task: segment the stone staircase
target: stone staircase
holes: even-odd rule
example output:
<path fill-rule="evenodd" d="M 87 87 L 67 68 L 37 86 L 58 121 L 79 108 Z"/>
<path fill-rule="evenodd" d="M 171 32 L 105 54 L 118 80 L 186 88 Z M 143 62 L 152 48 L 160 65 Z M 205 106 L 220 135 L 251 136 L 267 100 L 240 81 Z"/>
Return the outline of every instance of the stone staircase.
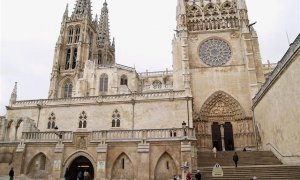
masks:
<path fill-rule="evenodd" d="M 265 179 L 266 180 L 271 180 L 275 179 L 282 180 L 300 180 L 300 166 L 294 166 L 272 165 L 269 165 L 265 166 L 242 166 L 237 168 L 233 167 L 222 167 L 224 175 L 223 177 L 212 177 L 212 168 L 200 168 L 202 175 L 202 179 L 205 180 L 250 180 L 253 176 L 257 176 L 257 180 Z"/>
<path fill-rule="evenodd" d="M 254 176 L 256 176 L 258 180 L 262 179 L 266 179 L 270 180 L 274 179 L 289 180 L 300 180 L 300 166 L 286 166 L 281 163 L 272 152 L 266 151 L 241 151 L 237 152 L 239 159 L 238 166 L 239 167 L 235 168 L 234 163 L 232 159 L 233 153 L 235 152 L 231 151 L 221 152 L 217 152 L 217 156 L 215 159 L 212 152 L 198 152 L 198 166 L 202 174 L 202 179 L 207 180 L 213 179 L 218 180 L 250 180 Z M 212 172 L 213 166 L 217 163 L 222 167 L 224 175 L 223 177 L 212 177 Z"/>

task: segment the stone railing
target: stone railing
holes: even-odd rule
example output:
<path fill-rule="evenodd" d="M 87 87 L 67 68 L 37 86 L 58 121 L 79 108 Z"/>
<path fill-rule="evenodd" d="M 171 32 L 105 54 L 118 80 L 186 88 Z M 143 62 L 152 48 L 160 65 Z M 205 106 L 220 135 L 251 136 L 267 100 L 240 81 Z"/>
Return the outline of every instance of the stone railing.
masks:
<path fill-rule="evenodd" d="M 164 76 L 168 75 L 169 76 L 173 75 L 173 71 L 165 70 L 167 71 L 161 71 L 149 72 L 145 72 L 139 73 L 139 77 L 142 78 L 147 77 L 151 77 Z"/>
<path fill-rule="evenodd" d="M 63 142 L 72 142 L 73 138 L 73 133 L 70 131 L 59 131 L 55 132 L 53 131 L 51 132 L 23 132 L 22 135 L 22 139 L 26 142 L 56 142 L 60 140 L 60 135 Z"/>
<path fill-rule="evenodd" d="M 34 106 L 55 105 L 74 104 L 78 103 L 79 104 L 94 104 L 110 102 L 118 102 L 122 101 L 123 102 L 130 101 L 133 99 L 137 101 L 150 100 L 160 99 L 167 98 L 181 98 L 186 96 L 184 91 L 163 91 L 159 92 L 139 93 L 126 94 L 110 95 L 99 96 L 81 97 L 66 98 L 54 99 L 44 99 L 32 100 L 18 101 L 11 107 L 17 107 Z"/>
<path fill-rule="evenodd" d="M 195 140 L 195 134 L 194 129 L 190 128 L 182 129 L 183 128 L 179 128 L 177 129 L 158 129 L 136 130 L 121 130 L 99 131 L 93 131 L 91 135 L 91 141 L 94 142 L 100 142 L 104 141 L 106 142 L 127 141 L 139 141 L 143 140 L 150 141 L 174 140 L 180 140 L 184 139 Z"/>

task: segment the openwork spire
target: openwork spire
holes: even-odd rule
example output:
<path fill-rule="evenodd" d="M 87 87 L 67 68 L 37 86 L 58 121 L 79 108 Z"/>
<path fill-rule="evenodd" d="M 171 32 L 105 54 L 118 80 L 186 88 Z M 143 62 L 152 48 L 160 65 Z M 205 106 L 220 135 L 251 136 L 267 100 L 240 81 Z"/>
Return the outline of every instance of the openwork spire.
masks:
<path fill-rule="evenodd" d="M 13 104 L 15 104 L 17 97 L 17 83 L 16 81 L 13 89 L 13 90 L 11 94 L 11 96 L 9 104 L 11 106 Z"/>
<path fill-rule="evenodd" d="M 78 18 L 82 18 L 86 17 L 89 19 L 87 20 L 92 20 L 91 5 L 91 1 L 89 0 L 77 0 L 74 10 L 72 14 L 72 18 L 74 19 Z"/>
<path fill-rule="evenodd" d="M 101 13 L 100 20 L 98 28 L 99 28 L 98 40 L 98 44 L 101 45 L 106 44 L 110 44 L 110 38 L 109 29 L 109 25 L 108 10 L 106 1 L 105 1 L 101 10 Z"/>

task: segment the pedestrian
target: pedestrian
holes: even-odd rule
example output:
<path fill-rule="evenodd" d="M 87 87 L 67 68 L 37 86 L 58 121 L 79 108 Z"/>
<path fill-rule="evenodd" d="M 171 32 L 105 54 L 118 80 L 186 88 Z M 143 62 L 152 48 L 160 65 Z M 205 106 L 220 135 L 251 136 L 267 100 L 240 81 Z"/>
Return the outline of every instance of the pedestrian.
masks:
<path fill-rule="evenodd" d="M 217 154 L 217 148 L 215 147 L 213 147 L 212 151 L 214 155 L 214 158 L 216 158 Z"/>
<path fill-rule="evenodd" d="M 249 180 L 257 180 L 257 178 L 258 177 L 254 176 Z"/>
<path fill-rule="evenodd" d="M 69 168 L 67 168 L 64 175 L 65 180 L 69 180 L 70 179 L 70 175 Z"/>
<path fill-rule="evenodd" d="M 191 180 L 191 176 L 190 172 L 187 172 L 186 179 L 187 180 Z"/>
<path fill-rule="evenodd" d="M 237 152 L 235 152 L 233 156 L 233 160 L 235 164 L 235 167 L 237 167 L 237 164 L 239 160 L 239 158 L 237 154 Z"/>
<path fill-rule="evenodd" d="M 247 151 L 245 147 L 244 147 L 243 151 Z"/>
<path fill-rule="evenodd" d="M 89 174 L 89 173 L 86 169 L 83 174 L 84 176 L 84 180 L 88 180 Z"/>
<path fill-rule="evenodd" d="M 177 175 L 174 175 L 174 176 L 173 180 L 177 180 Z"/>
<path fill-rule="evenodd" d="M 79 169 L 77 175 L 77 180 L 82 180 L 82 175 L 83 177 L 82 173 L 81 169 L 80 171 Z"/>
<path fill-rule="evenodd" d="M 197 180 L 201 180 L 201 175 L 200 170 L 197 170 L 197 173 L 195 175 L 195 179 Z"/>
<path fill-rule="evenodd" d="M 9 180 L 13 180 L 14 176 L 14 171 L 12 166 L 9 172 Z"/>

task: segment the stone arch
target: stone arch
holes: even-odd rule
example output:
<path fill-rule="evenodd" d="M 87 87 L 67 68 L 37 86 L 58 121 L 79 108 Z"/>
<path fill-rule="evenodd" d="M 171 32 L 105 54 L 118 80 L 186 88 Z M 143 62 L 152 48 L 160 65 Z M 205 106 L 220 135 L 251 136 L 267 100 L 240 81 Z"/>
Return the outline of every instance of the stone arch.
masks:
<path fill-rule="evenodd" d="M 15 132 L 15 128 L 14 124 L 15 124 L 14 120 L 10 119 L 12 120 L 8 120 L 5 129 L 6 127 L 5 138 L 7 140 L 13 140 L 14 136 L 13 138 Z"/>
<path fill-rule="evenodd" d="M 154 173 L 154 180 L 168 179 L 172 179 L 177 172 L 177 168 L 174 160 L 170 154 L 166 152 L 164 152 L 160 157 L 157 162 L 156 165 Z"/>
<path fill-rule="evenodd" d="M 24 120 L 21 118 L 17 120 L 16 127 L 16 131 L 15 134 L 16 132 L 15 138 L 16 136 L 16 140 L 17 140 L 22 138 L 22 134 L 23 130 Z"/>
<path fill-rule="evenodd" d="M 73 88 L 72 92 L 74 90 L 75 86 L 75 84 L 72 77 L 68 75 L 62 78 L 61 79 L 59 82 L 59 92 L 58 97 L 60 98 L 64 98 L 64 92 L 65 84 L 69 82 L 70 83 L 72 84 Z"/>
<path fill-rule="evenodd" d="M 96 159 L 89 153 L 85 151 L 81 150 L 77 151 L 73 153 L 70 155 L 69 156 L 69 157 L 64 160 L 63 165 L 64 169 L 70 165 L 77 157 L 82 156 L 87 157 L 85 158 L 89 159 L 94 167 L 95 170 L 96 168 L 95 169 L 96 165 Z"/>
<path fill-rule="evenodd" d="M 128 155 L 123 152 L 117 157 L 113 164 L 112 169 L 111 175 L 112 179 L 113 180 L 129 180 L 134 179 L 134 167 L 132 162 L 129 157 Z"/>
<path fill-rule="evenodd" d="M 227 93 L 222 91 L 218 91 L 214 93 L 205 101 L 200 111 L 200 120 L 220 120 L 224 121 L 225 120 L 229 121 L 236 120 L 241 120 L 245 118 L 245 113 L 242 107 L 238 101 L 230 95 Z"/>
<path fill-rule="evenodd" d="M 27 164 L 26 176 L 30 177 L 31 178 L 36 178 L 47 179 L 48 177 L 51 173 L 52 169 L 51 162 L 44 153 L 40 152 L 39 152 L 30 160 L 28 166 Z"/>

